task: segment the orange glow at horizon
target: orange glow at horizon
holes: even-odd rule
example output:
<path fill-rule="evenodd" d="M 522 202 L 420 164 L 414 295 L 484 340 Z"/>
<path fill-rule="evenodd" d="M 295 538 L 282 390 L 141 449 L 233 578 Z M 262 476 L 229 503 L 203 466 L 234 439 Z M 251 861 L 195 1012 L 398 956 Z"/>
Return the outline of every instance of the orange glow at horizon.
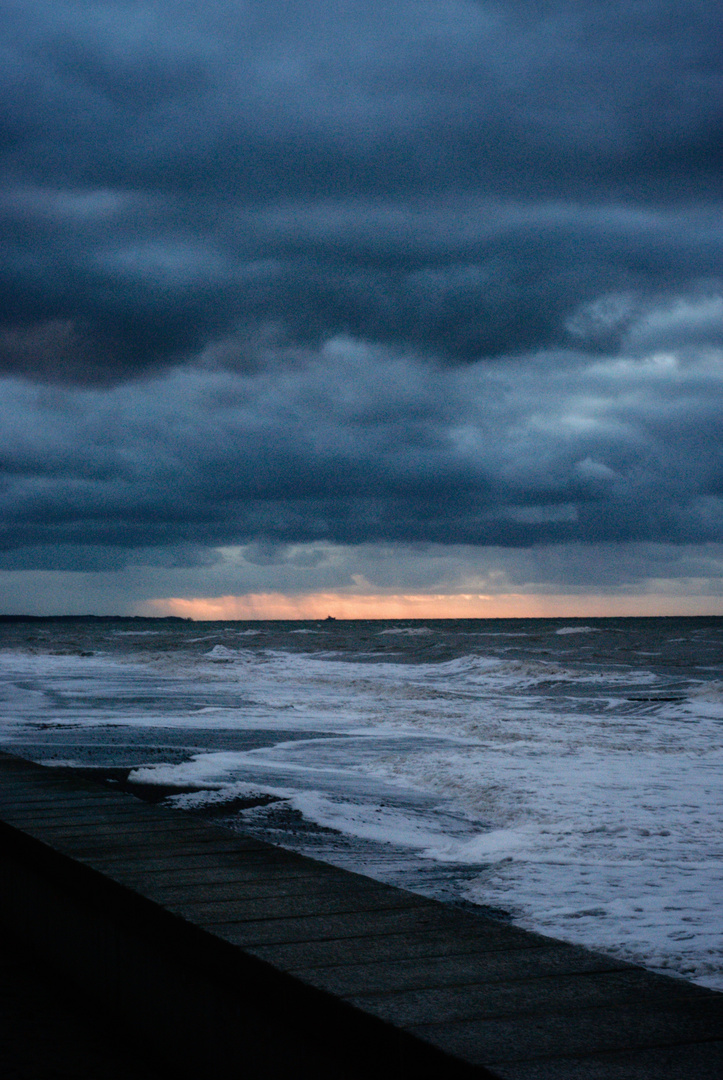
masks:
<path fill-rule="evenodd" d="M 151 599 L 138 606 L 137 614 L 154 616 L 173 615 L 202 621 L 323 619 L 328 615 L 341 619 L 498 618 L 647 616 L 720 614 L 720 598 L 696 596 L 668 596 L 657 594 L 606 596 L 543 594 L 436 594 L 360 595 L 332 593 L 318 593 L 293 596 L 277 592 L 213 597 L 174 597 Z"/>

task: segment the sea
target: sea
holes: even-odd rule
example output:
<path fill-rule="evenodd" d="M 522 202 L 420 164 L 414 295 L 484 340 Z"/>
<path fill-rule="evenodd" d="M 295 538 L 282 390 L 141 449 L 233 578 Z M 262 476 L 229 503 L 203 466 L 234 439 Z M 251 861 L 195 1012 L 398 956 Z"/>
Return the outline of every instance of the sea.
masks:
<path fill-rule="evenodd" d="M 723 617 L 400 621 L 194 622 L 179 619 L 99 618 L 16 619 L 0 618 L 0 749 L 57 768 L 72 768 L 167 805 L 390 883 L 723 991 Z"/>

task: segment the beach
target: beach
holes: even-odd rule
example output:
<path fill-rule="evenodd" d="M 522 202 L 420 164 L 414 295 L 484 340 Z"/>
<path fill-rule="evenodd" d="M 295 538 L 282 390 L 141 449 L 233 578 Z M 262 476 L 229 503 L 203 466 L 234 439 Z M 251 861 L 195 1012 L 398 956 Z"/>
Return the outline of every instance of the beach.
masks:
<path fill-rule="evenodd" d="M 110 1073 L 131 1052 L 178 1077 L 240 1074 L 257 1079 L 307 1073 L 323 1080 L 364 1080 L 371 1075 L 397 1080 L 492 1077 L 502 1080 L 646 1080 L 650 1078 L 717 1080 L 721 1069 L 723 996 L 681 979 L 660 976 L 607 955 L 514 927 L 475 908 L 465 911 L 207 823 L 88 780 L 69 770 L 43 767 L 0 753 L 0 920 L 29 955 L 45 958 L 36 980 L 52 965 L 59 974 L 44 986 L 37 1020 L 40 1047 L 9 1046 L 5 1057 L 38 1062 L 37 1076 L 49 1079 L 68 1066 L 72 1076 L 83 1077 L 94 1060 L 102 1027 L 108 1031 Z M 66 1005 L 43 1028 L 49 997 L 64 980 L 71 989 Z M 76 1022 L 83 997 L 99 1027 Z M 28 1036 L 28 1018 L 20 1008 L 19 1038 Z M 69 1014 L 72 1020 L 63 1042 L 58 1029 Z M 61 1060 L 46 1066 L 55 1046 Z"/>
<path fill-rule="evenodd" d="M 723 988 L 723 950 L 720 925 L 721 866 L 719 849 L 723 619 L 455 620 L 437 622 L 193 623 L 177 620 L 52 620 L 1 624 L 2 746 L 11 752 L 58 767 L 92 769 L 109 783 L 134 783 L 172 807 L 191 809 L 224 825 L 454 905 L 477 907 L 504 920 L 715 988 Z"/>

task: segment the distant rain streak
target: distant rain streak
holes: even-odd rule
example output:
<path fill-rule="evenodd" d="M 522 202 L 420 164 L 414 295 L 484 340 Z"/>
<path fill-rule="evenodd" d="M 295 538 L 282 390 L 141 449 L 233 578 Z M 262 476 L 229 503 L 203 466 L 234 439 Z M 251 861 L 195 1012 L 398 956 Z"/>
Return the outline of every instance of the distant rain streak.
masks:
<path fill-rule="evenodd" d="M 722 990 L 720 846 L 723 682 L 723 59 L 720 0 L 232 0 L 5 0 L 0 11 L 0 229 L 0 746 L 23 757 L 138 787 L 232 827 L 382 879 Z"/>
<path fill-rule="evenodd" d="M 2 11 L 2 282 L 0 316 L 0 579 L 6 612 L 140 613 L 234 611 L 251 615 L 374 613 L 382 615 L 715 614 L 723 593 L 721 408 L 723 324 L 720 5 L 555 0 L 539 5 L 471 0 L 221 2 L 9 0 Z"/>

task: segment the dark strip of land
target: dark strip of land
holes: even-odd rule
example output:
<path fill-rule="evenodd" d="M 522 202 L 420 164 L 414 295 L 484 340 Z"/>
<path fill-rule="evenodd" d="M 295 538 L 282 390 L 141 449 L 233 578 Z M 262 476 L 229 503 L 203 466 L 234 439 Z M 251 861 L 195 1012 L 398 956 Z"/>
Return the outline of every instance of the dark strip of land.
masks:
<path fill-rule="evenodd" d="M 375 1076 L 402 1079 L 492 1077 L 506 1080 L 719 1080 L 723 1073 L 723 994 L 716 993 L 409 893 L 219 828 L 64 773 L 0 754 L 0 917 L 17 940 L 78 980 L 110 1017 L 127 1027 L 149 1060 L 182 1076 L 223 1074 L 248 1078 L 286 1077 L 305 1067 L 324 1080 Z"/>

